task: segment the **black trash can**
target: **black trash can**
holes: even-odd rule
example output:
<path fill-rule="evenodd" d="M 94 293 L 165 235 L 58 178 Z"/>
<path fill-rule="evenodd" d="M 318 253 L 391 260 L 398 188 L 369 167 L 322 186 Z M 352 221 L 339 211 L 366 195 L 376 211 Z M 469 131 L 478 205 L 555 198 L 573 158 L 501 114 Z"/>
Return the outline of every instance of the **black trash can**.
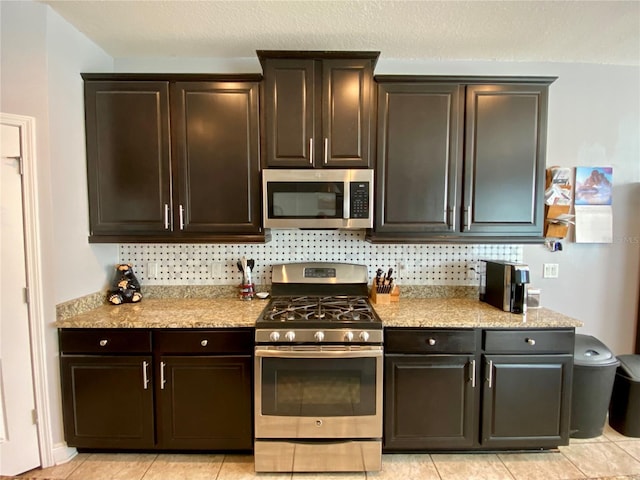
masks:
<path fill-rule="evenodd" d="M 574 438 L 592 438 L 602 435 L 610 402 L 614 380 L 619 362 L 610 350 L 601 342 L 593 336 L 575 334 L 575 341 L 572 403 L 570 429 L 570 436 Z"/>
<path fill-rule="evenodd" d="M 623 435 L 630 437 L 640 437 L 640 355 L 631 354 L 618 356 L 620 363 L 616 373 L 609 413 L 609 422 L 610 426 Z"/>

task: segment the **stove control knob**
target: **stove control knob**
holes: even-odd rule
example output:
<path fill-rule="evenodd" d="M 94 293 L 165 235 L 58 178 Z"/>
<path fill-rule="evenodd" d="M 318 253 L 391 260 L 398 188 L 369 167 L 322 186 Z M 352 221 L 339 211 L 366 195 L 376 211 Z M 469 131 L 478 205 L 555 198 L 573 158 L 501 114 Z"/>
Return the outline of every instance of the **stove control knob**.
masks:
<path fill-rule="evenodd" d="M 269 337 L 271 341 L 276 342 L 280 339 L 280 333 L 276 331 L 272 332 L 271 332 Z"/>
<path fill-rule="evenodd" d="M 351 342 L 353 340 L 354 336 L 353 332 L 349 331 L 347 331 L 344 336 L 344 340 L 347 342 Z"/>
<path fill-rule="evenodd" d="M 325 336 L 323 332 L 321 331 L 317 331 L 316 333 L 315 331 L 314 337 L 317 342 L 321 342 L 323 341 Z"/>
<path fill-rule="evenodd" d="M 295 332 L 291 331 L 287 331 L 285 335 L 285 339 L 290 342 L 293 342 L 295 338 Z"/>
<path fill-rule="evenodd" d="M 365 331 L 361 331 L 363 332 L 360 332 L 359 337 L 361 341 L 366 342 L 369 340 L 369 333 Z"/>

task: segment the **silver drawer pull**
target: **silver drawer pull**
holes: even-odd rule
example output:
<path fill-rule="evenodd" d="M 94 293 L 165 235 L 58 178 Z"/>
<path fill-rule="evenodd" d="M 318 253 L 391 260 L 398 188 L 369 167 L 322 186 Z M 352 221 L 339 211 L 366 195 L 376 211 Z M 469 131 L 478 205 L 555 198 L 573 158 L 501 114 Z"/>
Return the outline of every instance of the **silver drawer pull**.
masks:
<path fill-rule="evenodd" d="M 488 388 L 492 388 L 493 384 L 493 361 L 489 361 L 487 366 L 488 370 L 488 379 L 487 377 L 488 384 Z"/>
<path fill-rule="evenodd" d="M 148 389 L 149 379 L 147 370 L 149 365 L 148 362 L 144 361 L 143 362 L 143 387 L 145 390 Z"/>
<path fill-rule="evenodd" d="M 526 338 L 526 340 L 525 340 L 527 344 L 532 346 L 536 344 L 536 343 L 535 339 L 531 338 Z"/>
<path fill-rule="evenodd" d="M 472 388 L 475 388 L 476 386 L 476 363 L 475 359 L 473 360 L 472 360 L 470 365 L 471 371 L 471 376 Z"/>
<path fill-rule="evenodd" d="M 165 388 L 166 381 L 165 376 L 165 368 L 166 364 L 163 362 L 161 362 L 160 365 L 160 387 L 163 391 Z"/>
<path fill-rule="evenodd" d="M 205 339 L 200 342 L 200 343 L 202 347 L 206 347 L 208 345 L 208 341 L 209 340 Z"/>
<path fill-rule="evenodd" d="M 99 341 L 99 345 L 102 347 L 106 346 L 108 344 L 108 340 L 107 339 L 103 339 Z"/>
<path fill-rule="evenodd" d="M 430 346 L 434 346 L 436 343 L 436 339 L 432 338 L 429 338 L 428 341 L 428 343 Z"/>

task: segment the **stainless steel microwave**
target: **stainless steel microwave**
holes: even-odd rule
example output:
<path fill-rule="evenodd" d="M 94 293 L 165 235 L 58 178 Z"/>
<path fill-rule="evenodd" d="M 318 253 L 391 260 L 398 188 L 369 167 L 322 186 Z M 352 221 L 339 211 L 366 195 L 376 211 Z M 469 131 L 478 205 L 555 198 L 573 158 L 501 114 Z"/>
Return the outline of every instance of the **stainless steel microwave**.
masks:
<path fill-rule="evenodd" d="M 373 169 L 264 169 L 263 174 L 263 222 L 265 228 L 331 228 L 350 229 L 373 228 Z"/>

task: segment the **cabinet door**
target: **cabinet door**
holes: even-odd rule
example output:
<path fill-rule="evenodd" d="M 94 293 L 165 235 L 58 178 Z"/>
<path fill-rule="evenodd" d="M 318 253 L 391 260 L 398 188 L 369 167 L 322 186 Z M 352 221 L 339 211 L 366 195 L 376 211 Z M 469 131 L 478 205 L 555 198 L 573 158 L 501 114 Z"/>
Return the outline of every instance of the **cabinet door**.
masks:
<path fill-rule="evenodd" d="M 450 84 L 407 84 L 381 83 L 378 88 L 378 123 L 376 232 L 408 233 L 413 232 L 449 232 L 458 230 L 460 220 L 456 209 L 460 203 L 461 187 L 460 183 L 462 157 L 461 152 L 462 139 L 460 122 L 463 115 L 462 86 Z"/>
<path fill-rule="evenodd" d="M 257 233 L 261 231 L 258 109 L 258 84 L 249 82 L 177 82 L 171 86 L 174 174 L 174 181 L 177 194 L 174 216 L 178 221 L 175 229 L 184 232 L 222 233 Z"/>
<path fill-rule="evenodd" d="M 159 443 L 159 448 L 176 449 L 196 449 L 247 450 L 253 448 L 252 419 L 251 356 L 167 356 L 160 357 L 159 369 L 160 379 L 157 386 Z"/>
<path fill-rule="evenodd" d="M 154 444 L 154 418 L 152 386 L 150 382 L 151 374 L 151 356 L 61 356 L 62 402 L 63 406 L 65 437 L 68 446 L 88 448 L 152 448 Z"/>
<path fill-rule="evenodd" d="M 322 139 L 322 158 L 315 165 L 352 168 L 370 166 L 370 156 L 372 85 L 372 68 L 370 60 L 354 59 L 337 59 L 322 61 Z"/>
<path fill-rule="evenodd" d="M 149 234 L 163 232 L 172 228 L 168 212 L 171 207 L 168 82 L 128 82 L 86 81 L 85 86 L 85 102 L 88 179 L 91 235 L 128 234 Z"/>
<path fill-rule="evenodd" d="M 265 125 L 266 165 L 272 167 L 312 167 L 314 162 L 314 142 L 316 123 L 316 79 L 316 61 L 309 59 L 282 60 L 276 59 L 266 60 L 264 85 Z"/>
<path fill-rule="evenodd" d="M 466 107 L 465 181 L 463 220 L 463 231 L 474 233 L 494 233 L 502 235 L 542 236 L 543 222 L 543 198 L 546 138 L 547 86 L 539 85 L 508 85 L 476 85 L 467 87 Z"/>
<path fill-rule="evenodd" d="M 482 428 L 482 447 L 501 448 L 550 448 L 568 444 L 573 355 L 486 355 L 484 359 L 484 378 Z"/>
<path fill-rule="evenodd" d="M 476 416 L 475 375 L 475 364 L 474 357 L 470 355 L 385 355 L 384 447 L 386 451 L 449 449 L 468 447 L 474 445 Z"/>

